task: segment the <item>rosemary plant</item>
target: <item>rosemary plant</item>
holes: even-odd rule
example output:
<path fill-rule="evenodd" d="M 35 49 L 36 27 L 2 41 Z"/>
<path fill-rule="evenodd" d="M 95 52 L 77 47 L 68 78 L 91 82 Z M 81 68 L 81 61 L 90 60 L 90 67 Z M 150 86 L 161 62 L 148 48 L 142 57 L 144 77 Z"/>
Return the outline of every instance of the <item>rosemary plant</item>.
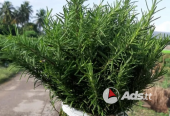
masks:
<path fill-rule="evenodd" d="M 47 15 L 44 27 L 45 35 L 37 39 L 28 38 L 28 37 L 17 34 L 17 37 L 5 40 L 3 50 L 7 57 L 11 58 L 17 66 L 24 67 L 28 73 L 36 78 L 35 83 L 41 81 L 45 87 L 47 87 L 50 91 L 50 96 L 52 100 L 59 99 L 65 104 L 67 104 L 74 108 L 96 116 L 103 116 L 120 113 L 120 112 L 129 110 L 137 101 L 133 100 L 120 100 L 116 103 L 111 105 L 106 103 L 103 99 L 103 91 L 110 86 L 118 89 L 121 97 L 126 90 L 133 94 L 136 91 L 142 92 L 145 88 L 150 86 L 162 76 L 166 73 L 163 68 L 159 71 L 159 67 L 153 76 L 150 70 L 154 67 L 162 55 L 162 51 L 169 42 L 169 37 L 156 36 L 152 35 L 156 27 L 151 23 L 155 20 L 152 16 L 157 12 L 156 8 L 159 1 L 153 0 L 153 5 L 148 11 L 142 12 L 142 16 L 140 20 L 138 20 L 138 14 L 136 10 L 135 2 L 131 2 L 131 0 L 124 0 L 116 1 L 113 6 L 108 4 L 106 5 L 101 4 L 95 5 L 91 8 L 84 5 L 85 0 L 69 0 L 67 5 L 63 7 L 63 13 L 57 14 L 55 18 L 51 15 L 51 11 L 47 10 Z"/>

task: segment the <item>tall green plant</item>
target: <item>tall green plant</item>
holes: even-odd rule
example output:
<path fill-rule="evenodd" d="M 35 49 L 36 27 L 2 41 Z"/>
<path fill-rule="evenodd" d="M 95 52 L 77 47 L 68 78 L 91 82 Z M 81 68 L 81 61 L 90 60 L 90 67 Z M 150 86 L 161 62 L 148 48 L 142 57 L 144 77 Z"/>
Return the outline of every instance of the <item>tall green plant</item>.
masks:
<path fill-rule="evenodd" d="M 12 21 L 13 13 L 13 12 L 15 9 L 12 4 L 11 2 L 7 1 L 6 1 L 2 4 L 1 2 L 0 5 L 0 20 L 2 20 L 4 24 L 10 25 Z"/>
<path fill-rule="evenodd" d="M 84 6 L 85 0 L 69 0 L 67 6 L 63 7 L 63 13 L 57 15 L 55 19 L 50 15 L 51 11 L 47 11 L 47 16 L 45 20 L 44 30 L 46 35 L 38 39 L 29 39 L 25 36 L 17 35 L 16 40 L 15 38 L 5 41 L 4 46 L 5 54 L 14 60 L 17 65 L 25 68 L 30 74 L 34 76 L 36 80 L 35 83 L 40 80 L 50 91 L 50 95 L 53 100 L 56 98 L 62 100 L 64 104 L 67 104 L 76 109 L 98 116 L 104 116 L 112 114 L 116 114 L 120 112 L 129 110 L 137 101 L 131 100 L 123 100 L 111 105 L 106 103 L 102 98 L 104 90 L 109 87 L 113 87 L 120 91 L 119 92 L 121 97 L 126 90 L 133 94 L 136 91 L 142 92 L 145 88 L 149 86 L 165 73 L 163 68 L 159 71 L 157 70 L 153 76 L 150 70 L 155 66 L 158 60 L 162 55 L 161 51 L 162 51 L 169 41 L 169 37 L 155 36 L 153 34 L 155 27 L 151 23 L 154 21 L 153 16 L 156 12 L 156 7 L 159 2 L 154 0 L 151 9 L 146 12 L 142 12 L 142 17 L 139 21 L 137 18 L 138 12 L 136 14 L 134 2 L 127 0 L 116 1 L 115 6 L 107 5 L 96 5 L 92 8 L 88 8 L 88 6 Z"/>
<path fill-rule="evenodd" d="M 36 16 L 35 18 L 37 19 L 35 20 L 36 22 L 37 27 L 39 31 L 42 31 L 42 28 L 44 24 L 44 20 L 46 16 L 46 10 L 45 9 L 41 9 L 37 11 Z"/>

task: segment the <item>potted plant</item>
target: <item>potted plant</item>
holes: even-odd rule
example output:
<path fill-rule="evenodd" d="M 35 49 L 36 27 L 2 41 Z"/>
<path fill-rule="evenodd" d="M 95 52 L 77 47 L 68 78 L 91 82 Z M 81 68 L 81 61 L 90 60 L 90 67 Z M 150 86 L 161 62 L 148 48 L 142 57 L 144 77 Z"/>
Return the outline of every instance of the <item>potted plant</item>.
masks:
<path fill-rule="evenodd" d="M 162 51 L 169 42 L 169 37 L 153 36 L 153 33 L 155 28 L 153 24 L 150 24 L 154 21 L 153 16 L 156 12 L 156 7 L 158 2 L 154 0 L 151 9 L 147 12 L 143 12 L 140 20 L 137 19 L 137 14 L 135 10 L 136 6 L 129 0 L 117 1 L 114 6 L 109 5 L 95 5 L 92 9 L 84 5 L 85 0 L 69 0 L 67 6 L 63 6 L 63 14 L 57 14 L 55 19 L 50 15 L 52 11 L 47 11 L 44 27 L 45 35 L 39 38 L 30 38 L 17 34 L 17 38 L 9 39 L 4 42 L 4 54 L 12 59 L 17 66 L 24 67 L 29 73 L 35 77 L 35 83 L 40 80 L 46 88 L 50 90 L 50 96 L 52 100 L 59 99 L 66 105 L 80 111 L 84 112 L 88 115 L 100 116 L 115 115 L 129 110 L 138 100 L 120 100 L 114 104 L 108 104 L 103 99 L 103 92 L 106 88 L 111 87 L 117 88 L 121 97 L 128 90 L 130 94 L 136 91 L 142 92 L 147 87 L 160 78 L 159 77 L 165 73 L 162 67 L 160 71 L 158 66 L 156 73 L 152 74 L 151 70 L 157 65 L 158 60 L 162 55 Z"/>

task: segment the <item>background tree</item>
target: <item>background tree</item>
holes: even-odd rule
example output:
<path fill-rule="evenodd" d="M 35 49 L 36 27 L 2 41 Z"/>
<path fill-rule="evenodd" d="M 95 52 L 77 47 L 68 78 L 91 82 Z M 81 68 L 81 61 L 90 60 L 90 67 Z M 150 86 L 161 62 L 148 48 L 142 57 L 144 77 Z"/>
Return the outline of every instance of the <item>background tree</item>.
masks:
<path fill-rule="evenodd" d="M 14 20 L 14 13 L 15 9 L 11 2 L 7 1 L 3 2 L 5 3 L 1 3 L 0 10 L 0 21 L 1 19 L 0 23 L 1 21 L 0 32 L 2 34 L 6 34 L 4 35 L 8 34 L 6 35 L 10 34 L 15 35 L 15 28 L 13 24 L 14 23 L 13 18 Z"/>
<path fill-rule="evenodd" d="M 46 16 L 46 10 L 44 9 L 39 9 L 41 10 L 37 10 L 36 17 L 35 16 L 36 20 L 35 20 L 38 30 L 42 31 L 41 30 L 43 25 L 44 25 L 44 21 Z"/>
<path fill-rule="evenodd" d="M 0 10 L 0 14 L 1 20 L 2 20 L 4 24 L 10 25 L 12 20 L 13 14 L 13 12 L 15 9 L 12 4 L 11 2 L 7 1 L 6 1 L 2 4 L 1 5 Z"/>
<path fill-rule="evenodd" d="M 26 36 L 29 37 L 38 37 L 39 33 L 39 31 L 36 24 L 34 23 L 28 22 L 30 23 L 26 23 L 24 27 L 24 31 Z"/>
<path fill-rule="evenodd" d="M 12 24 L 16 24 L 18 28 L 18 24 L 19 26 L 21 15 L 20 17 L 19 10 L 17 9 L 15 9 L 13 13 L 13 19 Z"/>
<path fill-rule="evenodd" d="M 24 26 L 24 24 L 29 22 L 31 16 L 33 12 L 32 7 L 29 3 L 30 2 L 26 1 L 22 4 L 21 5 L 18 10 L 19 14 L 18 14 L 20 18 L 20 22 L 23 28 Z"/>

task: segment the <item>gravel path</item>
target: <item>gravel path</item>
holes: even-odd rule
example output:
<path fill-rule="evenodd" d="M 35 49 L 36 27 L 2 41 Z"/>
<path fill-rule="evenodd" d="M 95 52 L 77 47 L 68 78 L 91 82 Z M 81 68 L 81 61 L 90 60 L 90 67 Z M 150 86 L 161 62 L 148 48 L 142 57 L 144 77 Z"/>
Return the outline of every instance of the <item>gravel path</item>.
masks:
<path fill-rule="evenodd" d="M 167 50 L 170 50 L 170 45 L 168 45 L 164 48 Z"/>
<path fill-rule="evenodd" d="M 40 86 L 35 89 L 34 88 L 34 79 L 32 78 L 27 82 L 28 75 L 25 76 L 27 77 L 22 77 L 20 81 L 20 78 L 21 74 L 17 74 L 16 76 L 9 81 L 5 83 L 0 85 L 0 116 L 59 116 L 57 112 L 57 111 L 52 110 L 52 107 L 50 103 L 49 95 L 49 91 L 44 91 L 46 90 L 42 87 L 44 86 Z M 60 102 L 57 102 L 56 104 L 56 108 L 59 112 L 60 108 Z"/>

